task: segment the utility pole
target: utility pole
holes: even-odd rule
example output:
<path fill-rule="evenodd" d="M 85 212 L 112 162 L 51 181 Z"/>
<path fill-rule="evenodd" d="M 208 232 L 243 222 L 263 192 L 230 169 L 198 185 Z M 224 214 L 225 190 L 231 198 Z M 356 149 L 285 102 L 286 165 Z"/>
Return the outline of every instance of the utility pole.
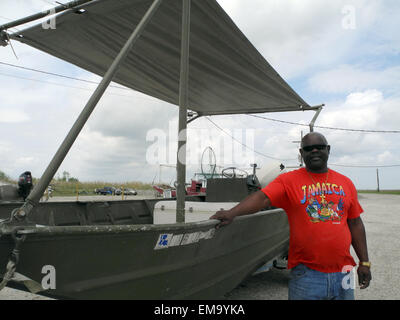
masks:
<path fill-rule="evenodd" d="M 379 177 L 379 170 L 377 167 L 376 171 L 377 177 L 377 191 L 380 192 Z"/>

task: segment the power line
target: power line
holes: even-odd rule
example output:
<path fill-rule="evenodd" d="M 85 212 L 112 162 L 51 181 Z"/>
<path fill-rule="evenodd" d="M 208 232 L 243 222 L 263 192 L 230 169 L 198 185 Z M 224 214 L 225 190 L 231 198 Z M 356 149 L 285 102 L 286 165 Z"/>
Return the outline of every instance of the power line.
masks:
<path fill-rule="evenodd" d="M 226 135 L 230 136 L 233 140 L 237 142 L 246 148 L 260 155 L 274 160 L 283 161 L 297 161 L 297 159 L 279 159 L 262 153 L 257 151 L 252 148 L 249 147 L 240 141 L 236 139 L 231 135 L 219 126 L 208 117 L 204 117 L 210 122 L 221 131 L 225 133 Z"/>
<path fill-rule="evenodd" d="M 4 76 L 19 79 L 26 80 L 53 85 L 69 88 L 75 89 L 84 90 L 92 92 L 94 90 L 92 90 L 88 88 L 79 87 L 75 86 L 71 86 L 54 82 L 47 81 L 43 80 L 35 79 L 24 77 L 14 75 L 6 74 L 0 72 L 0 76 Z M 130 97 L 132 96 L 119 94 L 109 92 L 108 94 L 123 97 Z"/>
<path fill-rule="evenodd" d="M 205 118 L 208 120 L 215 126 L 220 130 L 229 136 L 234 140 L 239 143 L 245 147 L 258 154 L 271 159 L 282 161 L 297 161 L 297 159 L 280 159 L 270 156 L 266 155 L 255 150 L 242 143 L 242 142 L 236 139 L 231 135 L 223 129 L 220 127 L 208 117 Z M 385 168 L 396 167 L 400 167 L 400 164 L 386 165 L 346 165 L 331 163 L 329 163 L 329 165 L 341 167 L 362 168 Z"/>
<path fill-rule="evenodd" d="M 314 128 L 319 128 L 332 130 L 349 131 L 353 132 L 372 133 L 392 133 L 396 134 L 400 133 L 400 130 L 374 130 L 356 129 L 342 128 L 334 127 L 320 126 L 314 125 Z M 293 122 L 281 120 L 255 115 L 248 114 L 248 116 L 259 118 L 266 120 L 278 122 L 287 124 L 310 127 L 308 126 L 310 125 Z"/>
<path fill-rule="evenodd" d="M 3 62 L 0 61 L 0 64 L 3 65 L 16 68 L 23 69 L 23 70 L 35 72 L 53 76 L 61 77 L 64 78 L 83 82 L 97 85 L 99 84 L 98 82 L 82 79 L 55 73 L 50 72 L 32 68 L 21 66 L 16 65 Z M 111 85 L 109 86 L 111 87 L 126 90 L 131 90 L 131 89 L 119 86 Z"/>
<path fill-rule="evenodd" d="M 204 117 L 208 120 L 215 126 L 220 130 L 229 136 L 234 140 L 250 150 L 262 156 L 272 159 L 282 161 L 297 161 L 297 159 L 279 159 L 259 152 L 251 148 L 244 144 L 240 141 L 236 139 L 231 135 L 219 126 L 208 117 Z M 400 167 L 400 164 L 386 165 L 343 165 L 341 164 L 329 163 L 329 165 L 341 167 L 362 168 L 383 168 Z"/>

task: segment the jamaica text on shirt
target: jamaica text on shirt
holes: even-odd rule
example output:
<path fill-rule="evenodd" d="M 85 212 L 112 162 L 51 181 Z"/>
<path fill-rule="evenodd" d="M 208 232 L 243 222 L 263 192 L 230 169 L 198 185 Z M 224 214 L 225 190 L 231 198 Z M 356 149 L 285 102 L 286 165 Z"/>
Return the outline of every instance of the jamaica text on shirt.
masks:
<path fill-rule="evenodd" d="M 301 188 L 303 192 L 303 199 L 301 200 L 301 204 L 305 204 L 308 198 L 314 197 L 318 195 L 328 195 L 335 194 L 341 196 L 346 196 L 346 195 L 342 186 L 338 186 L 337 184 L 325 183 L 319 184 L 321 183 L 316 183 L 316 185 L 313 184 L 309 185 L 305 185 L 301 187 Z"/>

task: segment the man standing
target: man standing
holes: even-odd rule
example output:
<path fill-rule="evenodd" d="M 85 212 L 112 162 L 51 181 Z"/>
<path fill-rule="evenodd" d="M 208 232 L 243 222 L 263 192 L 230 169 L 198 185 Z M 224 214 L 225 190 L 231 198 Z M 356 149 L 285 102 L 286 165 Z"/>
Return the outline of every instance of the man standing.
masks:
<path fill-rule="evenodd" d="M 350 179 L 328 168 L 327 164 L 330 151 L 330 147 L 322 134 L 313 132 L 308 134 L 302 139 L 300 152 L 306 167 L 280 175 L 263 189 L 250 195 L 235 207 L 227 211 L 221 210 L 210 218 L 221 220 L 217 227 L 228 224 L 237 216 L 258 212 L 263 208 L 271 206 L 282 208 L 287 212 L 290 229 L 288 267 L 291 271 L 289 286 L 289 299 L 297 300 L 310 299 L 331 299 L 350 300 L 354 299 L 354 290 L 349 282 L 349 272 L 356 264 L 350 253 L 350 245 L 352 245 L 359 259 L 359 265 L 357 270 L 359 283 L 361 289 L 367 288 L 371 279 L 370 264 L 368 257 L 366 237 L 364 226 L 360 216 L 363 211 L 357 199 L 357 192 Z"/>

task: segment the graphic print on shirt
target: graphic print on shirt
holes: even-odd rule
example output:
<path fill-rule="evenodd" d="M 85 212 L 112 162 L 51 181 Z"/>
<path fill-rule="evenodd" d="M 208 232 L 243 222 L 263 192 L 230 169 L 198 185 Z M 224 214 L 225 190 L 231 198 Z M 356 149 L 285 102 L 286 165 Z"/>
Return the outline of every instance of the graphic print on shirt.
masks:
<path fill-rule="evenodd" d="M 305 185 L 301 187 L 303 197 L 300 204 L 307 204 L 305 210 L 309 217 L 311 222 L 315 223 L 331 221 L 332 224 L 340 224 L 342 218 L 344 214 L 345 193 L 343 187 L 335 184 L 325 183 L 316 183 L 316 185 L 313 184 L 309 185 Z M 336 203 L 326 197 L 333 194 L 339 195 L 339 201 Z"/>

